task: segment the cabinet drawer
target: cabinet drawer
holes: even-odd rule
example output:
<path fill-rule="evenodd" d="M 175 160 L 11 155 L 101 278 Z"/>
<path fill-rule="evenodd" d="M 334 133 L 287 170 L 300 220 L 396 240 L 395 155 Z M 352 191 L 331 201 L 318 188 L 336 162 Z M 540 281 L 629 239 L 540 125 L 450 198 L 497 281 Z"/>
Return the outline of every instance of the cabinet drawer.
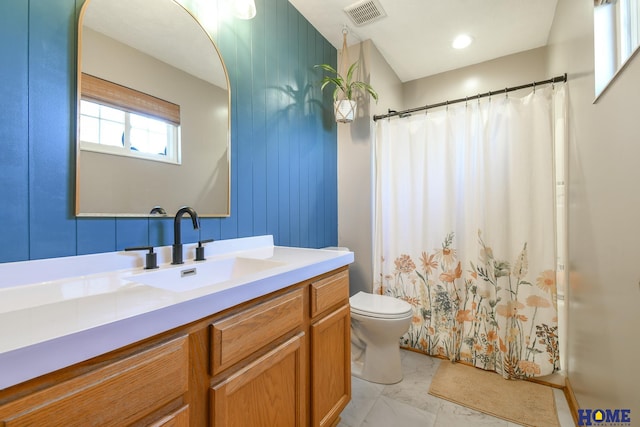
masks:
<path fill-rule="evenodd" d="M 311 317 L 314 317 L 326 310 L 339 304 L 346 303 L 349 297 L 349 278 L 348 269 L 321 280 L 312 283 L 310 295 L 311 303 Z"/>
<path fill-rule="evenodd" d="M 301 326 L 303 322 L 303 290 L 299 289 L 247 309 L 240 313 L 213 323 L 210 328 L 212 338 L 211 353 L 211 370 L 214 375 L 224 370 L 287 333 Z"/>
<path fill-rule="evenodd" d="M 82 426 L 89 424 L 105 426 L 118 426 L 127 425 L 144 417 L 183 395 L 188 389 L 188 338 L 184 336 L 152 348 L 135 355 L 112 363 L 89 373 L 35 393 L 0 408 L 0 425 L 7 427 L 51 425 Z"/>

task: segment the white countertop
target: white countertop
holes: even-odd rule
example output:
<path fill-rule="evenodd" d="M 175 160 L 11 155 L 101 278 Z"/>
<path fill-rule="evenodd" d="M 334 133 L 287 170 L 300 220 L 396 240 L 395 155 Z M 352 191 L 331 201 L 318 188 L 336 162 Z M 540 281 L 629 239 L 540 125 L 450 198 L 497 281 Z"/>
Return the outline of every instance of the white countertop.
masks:
<path fill-rule="evenodd" d="M 8 387 L 113 350 L 216 313 L 239 304 L 352 263 L 354 259 L 353 252 L 334 250 L 274 247 L 272 236 L 254 237 L 213 242 L 206 246 L 207 263 L 235 257 L 268 260 L 267 268 L 229 279 L 215 285 L 184 291 L 149 286 L 136 281 L 136 277 L 151 272 L 198 267 L 203 265 L 189 260 L 179 266 L 170 265 L 170 247 L 157 248 L 160 270 L 146 270 L 142 268 L 145 252 L 122 252 L 0 264 L 0 390 Z M 185 259 L 192 260 L 195 245 L 185 245 Z"/>

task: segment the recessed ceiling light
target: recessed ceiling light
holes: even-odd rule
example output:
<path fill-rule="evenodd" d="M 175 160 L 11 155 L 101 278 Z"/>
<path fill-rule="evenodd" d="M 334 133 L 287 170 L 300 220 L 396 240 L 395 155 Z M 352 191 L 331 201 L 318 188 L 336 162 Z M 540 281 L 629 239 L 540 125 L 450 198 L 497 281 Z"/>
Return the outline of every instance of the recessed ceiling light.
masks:
<path fill-rule="evenodd" d="M 470 36 L 466 34 L 463 34 L 459 35 L 454 39 L 452 43 L 452 47 L 456 49 L 463 49 L 467 47 L 473 42 L 473 38 Z"/>

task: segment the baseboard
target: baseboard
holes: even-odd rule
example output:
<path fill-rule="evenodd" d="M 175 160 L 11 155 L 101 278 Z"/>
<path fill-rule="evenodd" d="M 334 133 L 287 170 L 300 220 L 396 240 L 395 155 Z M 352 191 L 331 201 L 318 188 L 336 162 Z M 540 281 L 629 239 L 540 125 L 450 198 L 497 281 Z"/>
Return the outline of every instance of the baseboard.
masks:
<path fill-rule="evenodd" d="M 565 386 L 563 390 L 564 392 L 565 398 L 567 402 L 572 416 L 574 420 L 575 425 L 578 426 L 578 412 L 579 406 L 571 385 L 569 378 L 567 377 L 565 381 Z"/>
<path fill-rule="evenodd" d="M 534 377 L 523 379 L 524 380 L 536 383 L 554 388 L 564 389 L 564 383 L 565 379 L 564 374 L 559 381 L 555 381 L 544 379 L 551 376 L 540 378 Z M 449 360 L 446 356 L 438 355 L 431 355 L 424 352 L 411 347 L 400 346 L 401 349 L 425 355 L 431 357 L 444 360 Z M 472 363 L 460 360 L 455 362 L 465 365 L 475 367 Z"/>

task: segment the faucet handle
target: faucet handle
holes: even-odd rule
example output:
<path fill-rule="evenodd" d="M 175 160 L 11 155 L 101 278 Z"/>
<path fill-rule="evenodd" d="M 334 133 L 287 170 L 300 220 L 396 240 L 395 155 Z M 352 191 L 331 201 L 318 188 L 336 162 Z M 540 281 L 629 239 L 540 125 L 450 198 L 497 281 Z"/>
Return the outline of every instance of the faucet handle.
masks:
<path fill-rule="evenodd" d="M 145 266 L 144 269 L 158 269 L 157 259 L 157 255 L 154 251 L 154 246 L 141 246 L 139 247 L 131 247 L 123 249 L 126 251 L 133 251 L 146 250 L 150 251 L 146 254 Z"/>
<path fill-rule="evenodd" d="M 212 242 L 215 240 L 213 239 L 206 239 L 208 240 L 203 240 L 198 242 L 198 246 L 196 248 L 196 254 L 195 261 L 203 261 L 207 259 L 204 256 L 204 248 L 203 244 Z"/>

